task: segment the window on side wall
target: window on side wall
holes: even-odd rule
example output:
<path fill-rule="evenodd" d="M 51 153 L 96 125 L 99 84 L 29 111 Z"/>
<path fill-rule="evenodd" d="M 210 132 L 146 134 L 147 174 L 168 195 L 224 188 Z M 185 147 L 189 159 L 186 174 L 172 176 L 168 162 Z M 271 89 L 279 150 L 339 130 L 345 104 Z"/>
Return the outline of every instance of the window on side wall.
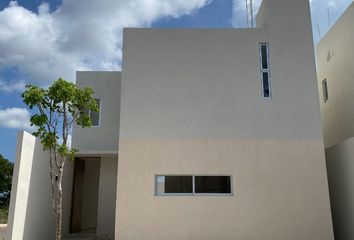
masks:
<path fill-rule="evenodd" d="M 92 125 L 92 127 L 98 127 L 100 123 L 100 115 L 101 105 L 100 107 L 101 100 L 99 99 L 94 99 L 96 102 L 98 106 L 98 112 L 92 111 L 87 109 L 86 111 L 85 109 L 85 113 L 90 117 Z"/>
<path fill-rule="evenodd" d="M 261 84 L 262 94 L 263 98 L 267 99 L 271 99 L 272 98 L 271 85 L 270 70 L 269 51 L 269 44 L 267 43 L 260 43 L 259 48 L 260 67 L 261 77 Z"/>
<path fill-rule="evenodd" d="M 231 176 L 196 176 L 190 175 L 186 176 L 180 175 L 170 175 L 172 176 L 164 175 L 159 175 L 155 177 L 155 194 L 159 196 L 168 195 L 232 195 Z"/>
<path fill-rule="evenodd" d="M 325 104 L 327 102 L 329 97 L 328 92 L 328 86 L 327 81 L 325 78 L 322 82 L 323 96 Z"/>

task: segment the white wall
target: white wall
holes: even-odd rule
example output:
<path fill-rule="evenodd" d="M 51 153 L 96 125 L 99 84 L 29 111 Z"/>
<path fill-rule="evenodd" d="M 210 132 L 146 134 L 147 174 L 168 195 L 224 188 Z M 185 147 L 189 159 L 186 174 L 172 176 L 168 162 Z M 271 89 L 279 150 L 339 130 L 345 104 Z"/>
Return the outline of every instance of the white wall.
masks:
<path fill-rule="evenodd" d="M 331 202 L 333 220 L 335 236 L 336 240 L 350 240 L 354 239 L 354 167 L 354 138 L 351 138 L 336 145 L 326 150 L 327 167 L 329 183 Z"/>
<path fill-rule="evenodd" d="M 112 239 L 114 238 L 115 229 L 115 215 L 116 203 L 116 199 L 117 167 L 118 161 L 117 157 L 108 157 L 105 156 L 101 157 L 100 168 L 99 191 L 98 205 L 97 228 L 97 237 L 108 237 Z"/>
<path fill-rule="evenodd" d="M 353 43 L 354 35 L 353 25 L 354 21 L 354 4 L 353 2 L 341 17 L 319 43 L 316 48 L 318 77 L 318 85 L 320 97 L 325 146 L 330 147 L 354 136 L 354 84 L 354 70 L 353 66 L 354 60 L 354 47 Z M 322 82 L 325 78 L 327 82 L 329 98 L 325 104 L 324 102 L 322 87 Z"/>
<path fill-rule="evenodd" d="M 6 240 L 23 240 L 54 239 L 55 231 L 54 219 L 51 208 L 51 190 L 49 174 L 49 154 L 43 151 L 39 140 L 28 133 L 23 131 L 18 134 L 16 155 L 10 204 L 9 217 Z"/>
<path fill-rule="evenodd" d="M 117 143 L 119 132 L 120 108 L 120 85 L 121 76 L 120 72 L 100 72 L 97 71 L 93 72 L 77 72 L 77 78 L 76 83 L 79 88 L 90 87 L 95 91 L 93 97 L 97 99 L 101 99 L 100 119 L 100 123 L 98 127 L 85 128 L 77 127 L 76 124 L 73 128 L 73 135 L 72 146 L 83 152 L 111 151 L 117 151 Z"/>
<path fill-rule="evenodd" d="M 332 240 L 333 236 L 321 125 L 309 4 L 308 0 L 263 0 L 262 15 L 268 19 L 258 19 L 260 28 L 254 29 L 124 29 L 122 92 L 116 219 L 116 238 L 122 240 L 196 239 L 201 240 L 256 239 L 278 240 L 289 239 Z M 154 195 L 154 177 L 159 174 L 176 175 L 232 175 L 235 195 L 231 196 L 167 196 L 159 197 Z M 261 94 L 259 43 L 269 42 L 272 91 L 272 100 L 264 100 Z"/>
<path fill-rule="evenodd" d="M 124 29 L 123 69 L 122 73 L 121 138 L 174 138 L 206 138 L 225 139 L 240 138 L 244 139 L 261 138 L 279 138 L 286 139 L 313 138 L 322 139 L 316 72 L 309 6 L 308 0 L 294 1 L 264 0 L 264 16 L 268 16 L 268 28 L 242 29 Z M 269 42 L 272 95 L 271 101 L 263 99 L 261 92 L 259 53 L 259 43 Z"/>

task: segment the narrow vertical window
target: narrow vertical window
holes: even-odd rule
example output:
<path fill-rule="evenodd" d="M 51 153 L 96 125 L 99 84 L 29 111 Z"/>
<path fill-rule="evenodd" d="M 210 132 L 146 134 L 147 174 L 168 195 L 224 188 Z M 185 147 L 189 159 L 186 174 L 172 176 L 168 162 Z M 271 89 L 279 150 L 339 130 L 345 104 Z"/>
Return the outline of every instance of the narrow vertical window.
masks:
<path fill-rule="evenodd" d="M 269 53 L 269 47 L 267 43 L 261 43 L 260 46 L 260 60 L 261 78 L 262 96 L 265 98 L 271 98 L 271 89 L 270 72 Z"/>
<path fill-rule="evenodd" d="M 98 112 L 90 111 L 90 116 L 92 124 L 92 126 L 99 126 L 100 110 L 100 99 L 95 99 L 95 100 L 97 104 L 99 109 Z"/>
<path fill-rule="evenodd" d="M 100 107 L 101 109 L 100 103 L 100 99 L 95 99 L 96 102 L 98 106 L 98 112 L 92 111 L 88 109 L 85 109 L 84 112 L 85 113 L 90 117 L 91 121 L 93 127 L 97 127 L 99 126 L 100 118 Z"/>
<path fill-rule="evenodd" d="M 328 92 L 328 88 L 327 81 L 326 79 L 322 81 L 323 95 L 324 100 L 325 104 L 327 102 L 329 97 Z"/>

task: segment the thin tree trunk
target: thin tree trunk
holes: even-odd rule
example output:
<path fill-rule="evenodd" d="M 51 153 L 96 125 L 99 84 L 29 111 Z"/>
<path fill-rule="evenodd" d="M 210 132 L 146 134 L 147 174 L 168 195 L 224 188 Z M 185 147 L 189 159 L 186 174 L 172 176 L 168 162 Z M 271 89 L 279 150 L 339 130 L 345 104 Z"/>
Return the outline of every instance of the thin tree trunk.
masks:
<path fill-rule="evenodd" d="M 57 185 L 57 206 L 56 225 L 56 240 L 61 240 L 62 234 L 62 178 L 63 172 L 61 168 L 60 171 L 58 178 Z"/>

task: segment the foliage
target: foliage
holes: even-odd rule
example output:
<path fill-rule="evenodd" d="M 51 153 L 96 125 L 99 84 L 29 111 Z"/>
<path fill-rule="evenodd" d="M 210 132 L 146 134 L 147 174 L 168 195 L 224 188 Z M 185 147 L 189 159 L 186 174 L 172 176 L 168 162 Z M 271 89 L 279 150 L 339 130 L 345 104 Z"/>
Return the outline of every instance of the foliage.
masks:
<path fill-rule="evenodd" d="M 42 88 L 32 85 L 27 85 L 25 90 L 22 95 L 23 100 L 29 108 L 38 111 L 30 118 L 31 126 L 36 127 L 36 131 L 32 134 L 40 139 L 44 149 L 49 151 L 50 178 L 52 189 L 52 210 L 56 220 L 56 240 L 60 240 L 62 233 L 62 180 L 65 161 L 68 159 L 73 160 L 77 151 L 76 149 L 67 147 L 67 141 L 71 128 L 74 123 L 82 127 L 87 127 L 91 126 L 91 119 L 87 114 L 87 110 L 94 111 L 98 111 L 98 106 L 96 102 L 92 97 L 93 93 L 92 89 L 87 87 L 82 89 L 77 88 L 75 84 L 66 81 L 62 79 L 58 79 L 47 89 Z M 61 135 L 62 142 L 59 141 Z"/>
<path fill-rule="evenodd" d="M 8 219 L 8 208 L 6 207 L 0 207 L 0 224 L 6 224 Z"/>
<path fill-rule="evenodd" d="M 6 159 L 0 154 L 0 190 L 1 196 L 0 205 L 8 205 L 9 201 L 9 194 L 11 190 L 12 179 L 13 171 L 14 164 L 8 160 Z"/>
<path fill-rule="evenodd" d="M 55 149 L 63 156 L 67 156 L 72 160 L 75 153 L 75 149 L 69 149 L 67 145 L 67 137 L 74 121 L 78 126 L 87 127 L 91 126 L 91 120 L 84 110 L 98 111 L 98 106 L 94 99 L 92 98 L 93 90 L 87 87 L 82 89 L 77 88 L 73 83 L 64 80 L 60 78 L 51 86 L 47 89 L 42 88 L 32 85 L 27 85 L 26 89 L 22 95 L 23 100 L 30 109 L 37 108 L 39 112 L 33 115 L 30 120 L 32 126 L 38 127 L 37 128 L 33 135 L 40 138 L 45 150 Z M 63 143 L 58 145 L 59 134 L 59 130 L 61 130 Z"/>

